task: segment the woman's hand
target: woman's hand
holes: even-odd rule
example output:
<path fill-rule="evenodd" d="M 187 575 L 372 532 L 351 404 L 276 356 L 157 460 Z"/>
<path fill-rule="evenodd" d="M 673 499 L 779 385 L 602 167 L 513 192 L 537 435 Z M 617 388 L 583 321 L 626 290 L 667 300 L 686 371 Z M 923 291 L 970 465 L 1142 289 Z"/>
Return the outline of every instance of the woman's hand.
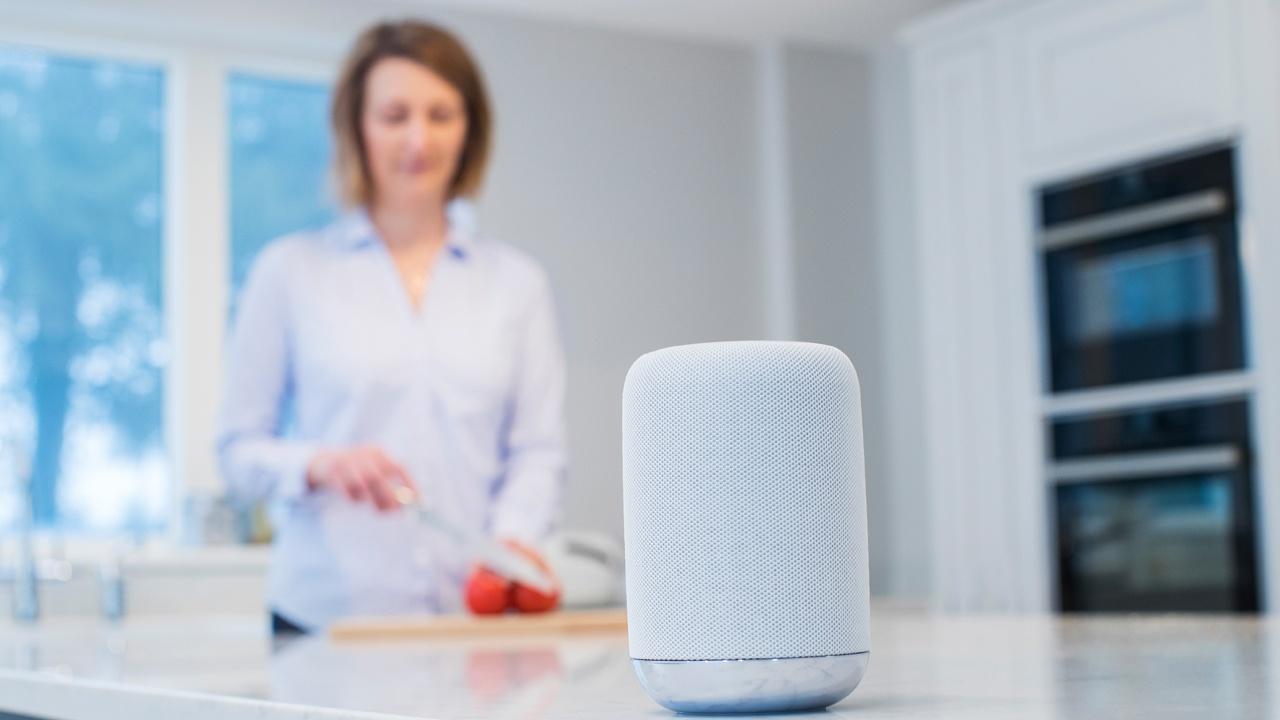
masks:
<path fill-rule="evenodd" d="M 399 509 L 403 505 L 397 495 L 397 488 L 409 488 L 417 495 L 416 486 L 403 467 L 391 459 L 376 446 L 361 446 L 352 448 L 319 451 L 313 456 L 307 466 L 306 479 L 309 489 L 328 489 L 343 493 L 354 502 L 371 501 L 380 512 Z"/>

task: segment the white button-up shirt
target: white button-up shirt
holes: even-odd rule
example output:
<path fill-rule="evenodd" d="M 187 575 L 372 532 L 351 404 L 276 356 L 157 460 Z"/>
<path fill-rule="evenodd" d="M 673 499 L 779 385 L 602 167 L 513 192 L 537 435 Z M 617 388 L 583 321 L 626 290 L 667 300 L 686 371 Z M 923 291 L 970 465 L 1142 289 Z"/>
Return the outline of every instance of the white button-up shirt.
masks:
<path fill-rule="evenodd" d="M 421 526 L 411 512 L 379 513 L 369 502 L 354 503 L 338 492 L 306 489 L 306 465 L 318 449 L 374 444 L 407 469 L 427 502 L 456 523 L 491 535 L 535 542 L 546 534 L 557 515 L 566 460 L 563 417 L 564 361 L 548 279 L 535 260 L 508 245 L 473 238 L 467 218 L 452 207 L 447 245 L 436 261 L 429 287 L 418 311 L 411 303 L 388 251 L 365 212 L 353 212 L 321 231 L 288 236 L 272 242 L 255 261 L 241 298 L 230 343 L 228 381 L 217 446 L 221 469 L 234 497 L 271 500 L 275 537 L 268 589 L 271 607 L 296 624 L 315 629 L 345 615 L 457 611 L 469 561 L 446 537 Z"/>

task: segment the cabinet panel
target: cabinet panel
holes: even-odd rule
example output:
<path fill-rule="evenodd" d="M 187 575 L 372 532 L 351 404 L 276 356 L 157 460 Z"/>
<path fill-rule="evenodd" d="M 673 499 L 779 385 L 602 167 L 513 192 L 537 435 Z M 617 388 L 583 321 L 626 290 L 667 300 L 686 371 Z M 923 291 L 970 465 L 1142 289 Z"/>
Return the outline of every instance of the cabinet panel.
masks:
<path fill-rule="evenodd" d="M 979 610 L 1029 609 L 1038 573 L 1021 549 L 1039 539 L 1034 529 L 1028 542 L 1016 489 L 1028 481 L 1009 447 L 1011 440 L 1034 431 L 1034 419 L 1026 420 L 1012 410 L 1009 364 L 1033 361 L 1033 349 L 1011 332 L 1010 308 L 1026 306 L 1009 281 L 1008 225 L 1005 220 L 1008 124 L 1000 108 L 999 46 L 983 34 L 915 55 L 913 61 L 915 176 L 917 183 L 918 260 L 921 283 L 922 358 L 926 459 L 932 490 L 934 579 L 937 595 L 948 608 Z"/>
<path fill-rule="evenodd" d="M 1145 146 L 1151 138 L 1184 136 L 1227 126 L 1235 114 L 1235 79 L 1230 47 L 1232 3 L 1221 0 L 1127 0 L 1121 3 L 1092 0 L 1085 2 L 1051 2 L 1020 16 L 1006 35 L 1016 44 L 1021 72 L 1016 92 L 1024 114 L 1027 161 L 1036 168 L 1113 155 L 1119 157 Z"/>

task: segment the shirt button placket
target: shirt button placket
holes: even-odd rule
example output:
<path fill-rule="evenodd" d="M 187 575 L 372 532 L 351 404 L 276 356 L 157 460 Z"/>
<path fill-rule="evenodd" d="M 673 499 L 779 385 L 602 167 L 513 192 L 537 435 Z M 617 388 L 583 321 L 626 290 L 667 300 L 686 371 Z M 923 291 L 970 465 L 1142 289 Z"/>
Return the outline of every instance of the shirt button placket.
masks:
<path fill-rule="evenodd" d="M 430 327 L 425 313 L 417 317 L 410 333 L 410 358 L 414 365 L 413 371 L 408 376 L 412 379 L 411 396 L 415 402 L 419 428 L 426 432 L 433 426 L 431 419 L 431 383 L 434 372 L 430 349 Z M 437 612 L 441 604 L 438 596 L 443 590 L 439 585 L 440 573 L 435 560 L 435 534 L 422 527 L 416 535 L 416 546 L 414 550 L 415 568 L 418 574 L 419 584 L 428 612 Z M 416 479 L 427 502 L 437 493 L 434 484 L 439 480 L 428 470 L 430 476 Z M 423 437 L 422 446 L 429 447 L 430 440 Z M 430 467 L 433 463 L 423 463 L 423 467 Z"/>

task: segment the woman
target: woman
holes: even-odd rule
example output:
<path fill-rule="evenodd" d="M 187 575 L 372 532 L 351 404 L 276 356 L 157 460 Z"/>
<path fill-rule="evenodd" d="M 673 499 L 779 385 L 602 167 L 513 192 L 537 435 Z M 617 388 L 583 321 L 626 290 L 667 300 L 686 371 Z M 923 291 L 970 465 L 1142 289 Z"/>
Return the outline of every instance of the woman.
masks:
<path fill-rule="evenodd" d="M 451 34 L 430 24 L 410 21 L 376 25 L 360 35 L 339 76 L 332 103 L 338 185 L 352 212 L 321 231 L 287 236 L 271 243 L 256 260 L 244 290 L 230 344 L 229 376 L 218 442 L 219 462 L 234 496 L 272 500 L 276 536 L 268 585 L 275 628 L 313 630 L 345 615 L 456 611 L 470 563 L 461 550 L 400 509 L 405 488 L 457 525 L 530 546 L 546 534 L 558 509 L 565 458 L 563 423 L 564 364 L 547 277 L 532 259 L 509 246 L 475 238 L 456 200 L 477 193 L 490 149 L 491 117 L 481 75 L 467 52 Z M 291 427 L 283 433 L 287 408 Z"/>

